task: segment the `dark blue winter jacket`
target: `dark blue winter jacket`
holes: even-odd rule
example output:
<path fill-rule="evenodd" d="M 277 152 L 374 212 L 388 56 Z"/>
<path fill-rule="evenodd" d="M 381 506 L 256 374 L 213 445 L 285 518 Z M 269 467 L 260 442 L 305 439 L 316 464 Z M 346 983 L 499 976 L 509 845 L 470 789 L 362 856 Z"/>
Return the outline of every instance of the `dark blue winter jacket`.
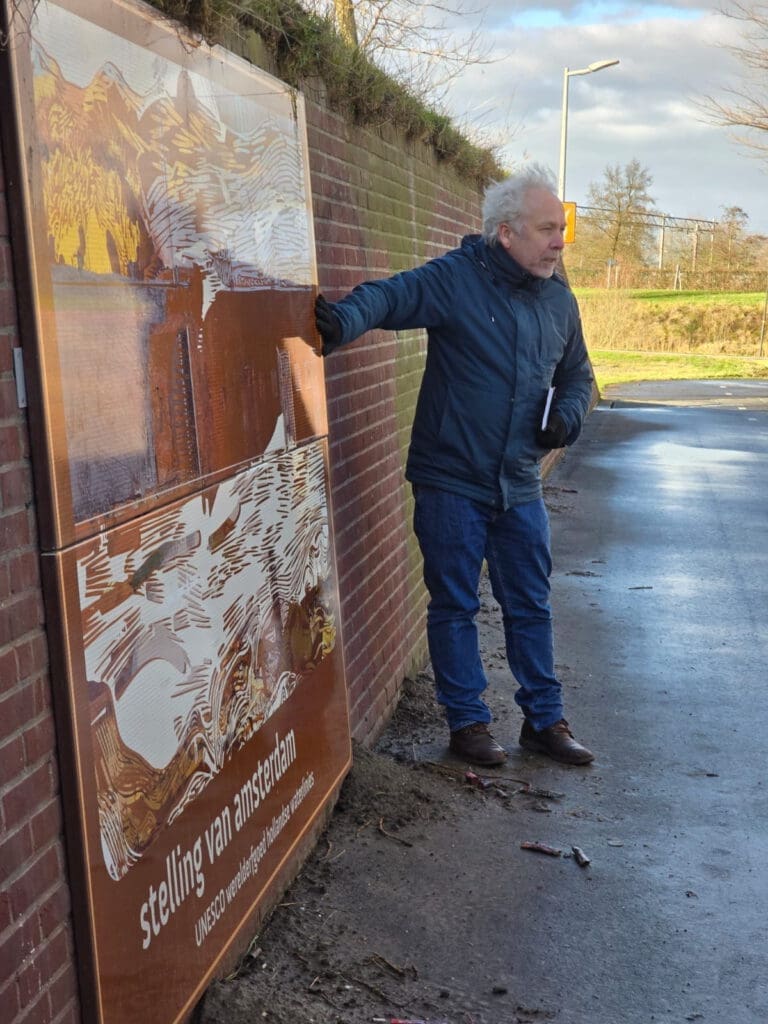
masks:
<path fill-rule="evenodd" d="M 575 298 L 560 277 L 544 279 L 530 275 L 499 245 L 490 246 L 478 235 L 464 237 L 461 247 L 414 269 L 360 285 L 332 307 L 342 326 L 342 346 L 374 327 L 397 331 L 425 327 L 428 333 L 427 358 L 416 409 L 406 469 L 409 481 L 442 488 L 503 509 L 542 496 L 539 461 L 547 451 L 535 441 L 549 385 L 557 387 L 553 406 L 567 427 L 568 445 L 579 435 L 591 399 L 592 377 Z"/>

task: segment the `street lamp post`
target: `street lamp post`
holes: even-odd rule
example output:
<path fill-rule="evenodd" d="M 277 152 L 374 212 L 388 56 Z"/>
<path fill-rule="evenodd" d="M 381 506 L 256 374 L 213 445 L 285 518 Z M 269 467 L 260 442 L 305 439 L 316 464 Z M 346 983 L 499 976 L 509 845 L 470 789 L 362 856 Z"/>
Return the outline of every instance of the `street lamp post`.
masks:
<path fill-rule="evenodd" d="M 619 59 L 597 61 L 584 68 L 571 70 L 567 67 L 564 68 L 561 122 L 560 156 L 559 165 L 558 196 L 562 202 L 565 198 L 565 183 L 566 161 L 568 108 L 569 78 L 573 76 L 583 75 L 593 73 L 608 67 L 619 64 Z"/>

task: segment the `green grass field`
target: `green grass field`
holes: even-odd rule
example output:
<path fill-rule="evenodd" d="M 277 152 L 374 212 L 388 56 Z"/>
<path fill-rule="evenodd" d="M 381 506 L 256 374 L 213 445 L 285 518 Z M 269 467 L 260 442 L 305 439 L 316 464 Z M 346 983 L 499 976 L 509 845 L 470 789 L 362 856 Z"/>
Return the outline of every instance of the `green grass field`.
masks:
<path fill-rule="evenodd" d="M 653 303 L 662 303 L 666 305 L 707 305 L 712 304 L 762 309 L 766 301 L 766 292 L 722 292 L 700 291 L 650 290 L 627 290 L 622 293 L 627 299 Z M 578 299 L 606 296 L 606 290 L 598 288 L 574 288 L 573 290 Z"/>
<path fill-rule="evenodd" d="M 751 357 L 704 355 L 684 353 L 655 353 L 636 351 L 604 350 L 589 350 L 598 386 L 602 389 L 613 384 L 659 380 L 729 379 L 768 379 L 768 360 Z"/>
<path fill-rule="evenodd" d="M 707 304 L 716 303 L 720 305 L 735 306 L 761 309 L 765 301 L 765 292 L 722 292 L 716 293 L 705 291 L 634 291 L 629 294 L 636 299 L 656 303 L 672 304 L 676 301 L 689 304 Z"/>

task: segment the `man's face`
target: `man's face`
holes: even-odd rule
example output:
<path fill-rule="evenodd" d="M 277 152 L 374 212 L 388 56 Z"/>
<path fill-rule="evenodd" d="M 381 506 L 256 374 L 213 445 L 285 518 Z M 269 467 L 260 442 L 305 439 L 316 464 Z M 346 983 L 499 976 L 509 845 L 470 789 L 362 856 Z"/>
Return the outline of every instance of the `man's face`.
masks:
<path fill-rule="evenodd" d="M 498 232 L 499 242 L 518 263 L 533 276 L 547 279 L 553 274 L 564 246 L 563 236 L 566 226 L 563 206 L 559 199 L 544 188 L 532 188 L 525 193 L 523 212 L 516 229 L 505 223 L 501 224 Z"/>

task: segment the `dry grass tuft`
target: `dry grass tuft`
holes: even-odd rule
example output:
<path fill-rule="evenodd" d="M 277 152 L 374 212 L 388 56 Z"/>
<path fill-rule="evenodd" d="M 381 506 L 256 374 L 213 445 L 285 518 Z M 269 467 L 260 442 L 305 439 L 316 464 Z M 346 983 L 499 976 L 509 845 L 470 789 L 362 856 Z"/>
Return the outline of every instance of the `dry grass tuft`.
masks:
<path fill-rule="evenodd" d="M 621 349 L 648 352 L 751 356 L 759 355 L 763 308 L 759 295 L 751 304 L 738 305 L 732 302 L 719 301 L 717 295 L 673 298 L 673 292 L 656 301 L 616 289 L 590 290 L 581 294 L 577 291 L 586 337 L 591 348 L 603 350 Z"/>

